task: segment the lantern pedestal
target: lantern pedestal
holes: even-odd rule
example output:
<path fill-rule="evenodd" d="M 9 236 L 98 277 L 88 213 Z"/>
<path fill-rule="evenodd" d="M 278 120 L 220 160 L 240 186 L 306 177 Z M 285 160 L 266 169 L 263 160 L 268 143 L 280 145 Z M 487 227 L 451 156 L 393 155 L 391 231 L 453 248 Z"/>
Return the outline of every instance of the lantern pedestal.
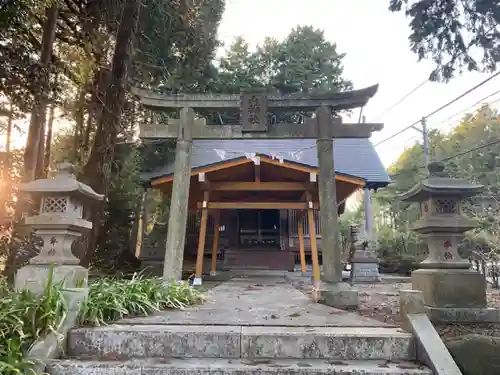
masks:
<path fill-rule="evenodd" d="M 426 306 L 437 308 L 453 308 L 457 307 L 466 308 L 482 308 L 486 307 L 486 284 L 484 276 L 477 271 L 466 269 L 418 269 L 412 273 L 412 289 L 422 291 Z"/>
<path fill-rule="evenodd" d="M 52 271 L 52 280 L 53 284 L 57 284 L 62 281 L 63 288 L 86 288 L 88 284 L 88 270 L 82 266 L 76 265 L 39 264 L 30 264 L 18 270 L 15 280 L 15 286 L 17 290 L 22 290 L 26 289 L 31 291 L 36 294 L 40 294 L 44 292 L 50 274 Z"/>
<path fill-rule="evenodd" d="M 54 283 L 58 283 L 62 281 L 65 288 L 87 288 L 88 272 L 86 268 L 79 266 L 80 260 L 72 254 L 71 248 L 74 241 L 82 236 L 81 230 L 90 230 L 92 224 L 80 218 L 73 217 L 69 217 L 65 214 L 59 213 L 44 213 L 26 219 L 26 224 L 31 226 L 35 230 L 35 235 L 43 240 L 43 246 L 38 255 L 29 260 L 29 264 L 18 271 L 15 277 L 15 286 L 17 290 L 28 289 L 35 293 L 39 293 L 43 292 L 46 282 L 39 282 L 48 280 L 50 272 L 53 272 L 52 278 Z"/>

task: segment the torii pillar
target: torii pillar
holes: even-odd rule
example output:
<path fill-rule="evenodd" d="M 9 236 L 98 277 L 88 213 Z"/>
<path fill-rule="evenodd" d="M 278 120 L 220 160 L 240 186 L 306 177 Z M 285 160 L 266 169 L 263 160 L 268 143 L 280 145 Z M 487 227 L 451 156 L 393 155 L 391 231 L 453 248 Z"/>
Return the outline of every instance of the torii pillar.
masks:
<path fill-rule="evenodd" d="M 194 120 L 194 111 L 190 108 L 181 108 L 175 156 L 173 184 L 168 225 L 163 275 L 163 279 L 166 281 L 174 280 L 178 281 L 182 280 L 183 261 L 184 253 L 186 228 L 187 224 L 191 169 L 192 127 Z"/>
<path fill-rule="evenodd" d="M 341 249 L 339 241 L 338 220 L 338 210 L 337 206 L 332 125 L 332 114 L 329 107 L 321 107 L 316 110 L 317 144 L 317 153 L 319 169 L 319 176 L 318 183 L 320 210 L 321 234 L 321 246 L 323 265 L 322 285 L 315 285 L 316 289 L 321 291 L 320 301 L 324 304 L 338 308 L 355 309 L 359 305 L 358 292 L 342 281 L 342 274 Z"/>

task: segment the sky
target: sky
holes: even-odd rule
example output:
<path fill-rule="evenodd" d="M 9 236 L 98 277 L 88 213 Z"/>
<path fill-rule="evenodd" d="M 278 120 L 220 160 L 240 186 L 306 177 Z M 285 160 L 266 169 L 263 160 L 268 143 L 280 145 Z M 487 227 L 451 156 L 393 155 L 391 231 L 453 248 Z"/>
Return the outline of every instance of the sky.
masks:
<path fill-rule="evenodd" d="M 228 45 L 237 36 L 242 36 L 253 46 L 262 42 L 266 36 L 282 40 L 296 25 L 309 25 L 324 30 L 326 39 L 337 44 L 338 51 L 346 54 L 344 61 L 344 75 L 353 82 L 356 89 L 379 83 L 379 91 L 363 111 L 367 122 L 384 122 L 384 129 L 372 135 L 372 143 L 377 143 L 420 119 L 477 84 L 491 74 L 465 73 L 448 83 L 427 83 L 402 103 L 380 117 L 388 109 L 401 98 L 427 79 L 433 68 L 432 62 L 417 62 L 417 56 L 410 51 L 408 39 L 410 29 L 404 13 L 392 13 L 388 11 L 389 0 L 226 0 L 226 8 L 219 30 L 219 38 Z M 478 101 L 499 89 L 500 78 L 496 78 L 427 120 L 429 129 L 448 130 L 456 125 L 461 116 L 449 117 L 463 111 Z M 423 136 L 417 130 L 409 130 L 376 148 L 384 164 L 389 167 L 405 149 Z M 486 101 L 500 100 L 500 93 Z M 360 112 L 355 112 L 352 121 L 357 121 Z"/>

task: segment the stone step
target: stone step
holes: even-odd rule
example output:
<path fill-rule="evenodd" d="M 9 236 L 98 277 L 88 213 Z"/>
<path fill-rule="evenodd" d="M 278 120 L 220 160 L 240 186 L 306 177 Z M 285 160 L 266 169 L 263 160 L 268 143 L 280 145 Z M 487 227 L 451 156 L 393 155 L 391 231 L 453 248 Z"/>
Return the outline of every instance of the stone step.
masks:
<path fill-rule="evenodd" d="M 396 328 L 368 327 L 279 327 L 272 326 L 260 327 L 175 325 L 112 325 L 103 327 L 74 329 L 69 332 L 67 353 L 68 357 L 81 357 L 108 360 L 125 360 L 135 358 L 167 358 L 171 357 L 234 358 L 299 358 L 351 360 L 413 360 L 415 356 L 415 345 L 412 335 Z"/>
<path fill-rule="evenodd" d="M 365 361 L 317 360 L 298 360 L 288 359 L 268 360 L 222 359 L 193 358 L 189 359 L 174 359 L 138 360 L 123 362 L 107 362 L 69 360 L 61 360 L 48 362 L 47 370 L 50 375 L 182 375 L 194 374 L 199 375 L 293 375 L 317 375 L 321 374 L 354 375 L 433 375 L 431 370 L 413 362 L 405 361 L 394 362 L 373 360 Z"/>

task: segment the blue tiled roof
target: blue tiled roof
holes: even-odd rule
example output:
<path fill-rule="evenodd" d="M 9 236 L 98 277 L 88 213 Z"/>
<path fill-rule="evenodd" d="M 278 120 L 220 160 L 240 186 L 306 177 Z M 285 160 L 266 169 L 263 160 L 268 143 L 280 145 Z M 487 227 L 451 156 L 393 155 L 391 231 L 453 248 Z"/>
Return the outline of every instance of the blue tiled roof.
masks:
<path fill-rule="evenodd" d="M 191 162 L 193 169 L 242 157 L 252 153 L 263 154 L 270 156 L 277 155 L 288 161 L 312 167 L 318 167 L 316 148 L 316 141 L 312 139 L 287 139 L 283 140 L 271 139 L 262 140 L 250 139 L 240 139 L 236 140 L 194 140 Z M 336 173 L 347 175 L 364 179 L 369 187 L 374 188 L 383 187 L 389 185 L 390 179 L 374 147 L 369 139 L 346 138 L 334 140 L 334 156 Z M 172 174 L 174 166 L 170 163 L 153 172 L 142 174 L 142 180 L 147 181 L 155 178 Z"/>

